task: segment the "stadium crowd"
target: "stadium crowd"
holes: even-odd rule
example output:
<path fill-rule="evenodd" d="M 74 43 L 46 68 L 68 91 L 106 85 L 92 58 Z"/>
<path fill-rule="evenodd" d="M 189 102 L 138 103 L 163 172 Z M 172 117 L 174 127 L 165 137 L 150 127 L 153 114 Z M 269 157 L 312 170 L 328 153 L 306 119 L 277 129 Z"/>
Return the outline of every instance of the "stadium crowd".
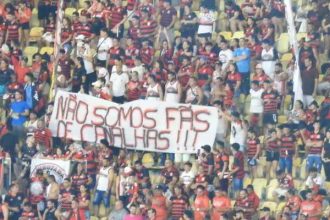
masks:
<path fill-rule="evenodd" d="M 292 2 L 299 49 L 297 58 L 289 43 L 283 0 L 247 0 L 243 1 L 185 0 L 94 0 L 88 1 L 64 0 L 64 15 L 60 31 L 61 43 L 58 56 L 54 57 L 54 47 L 58 0 L 12 1 L 6 2 L 0 0 L 0 103 L 1 123 L 0 136 L 3 196 L 0 200 L 0 220 L 87 220 L 91 219 L 128 220 L 220 220 L 230 219 L 241 220 L 321 220 L 330 219 L 330 4 L 328 0 L 296 0 Z M 48 127 L 54 105 L 53 98 L 59 90 L 86 94 L 121 104 L 139 99 L 213 106 L 219 111 L 216 139 L 213 146 L 203 145 L 195 155 L 143 152 L 118 148 L 104 139 L 98 144 L 53 137 Z M 31 159 L 36 157 L 58 160 L 71 160 L 73 165 L 71 174 L 59 183 L 53 175 L 41 170 L 30 176 Z M 301 75 L 303 97 L 297 100 L 293 91 L 294 70 L 299 67 Z M 6 161 L 10 161 L 8 171 L 4 169 Z"/>

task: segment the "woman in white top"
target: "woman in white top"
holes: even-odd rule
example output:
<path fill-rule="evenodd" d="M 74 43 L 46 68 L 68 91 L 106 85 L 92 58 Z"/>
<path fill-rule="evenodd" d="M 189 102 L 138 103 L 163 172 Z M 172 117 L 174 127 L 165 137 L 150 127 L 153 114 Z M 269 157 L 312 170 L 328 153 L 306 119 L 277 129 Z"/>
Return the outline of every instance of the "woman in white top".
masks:
<path fill-rule="evenodd" d="M 169 72 L 168 76 L 168 80 L 165 86 L 165 93 L 164 100 L 167 102 L 175 103 L 179 103 L 181 98 L 182 90 L 181 85 L 178 80 L 177 80 L 174 72 Z"/>
<path fill-rule="evenodd" d="M 149 75 L 147 80 L 148 84 L 146 99 L 147 100 L 162 101 L 163 99 L 163 92 L 161 87 L 156 81 L 156 79 L 154 75 Z"/>
<path fill-rule="evenodd" d="M 203 100 L 203 96 L 204 96 L 202 89 L 198 86 L 197 81 L 197 79 L 193 77 L 192 76 L 189 80 L 188 85 L 189 83 L 189 87 L 187 91 L 185 103 L 190 104 L 194 104 L 201 105 Z"/>
<path fill-rule="evenodd" d="M 100 37 L 98 41 L 97 48 L 97 60 L 96 65 L 102 67 L 106 67 L 106 64 L 108 56 L 108 52 L 109 50 L 112 46 L 112 40 L 108 35 L 108 30 L 105 28 L 100 30 Z"/>
<path fill-rule="evenodd" d="M 198 32 L 197 32 L 199 36 L 202 36 L 210 38 L 213 31 L 213 25 L 216 20 L 216 16 L 214 12 L 212 11 L 211 11 L 205 7 L 201 7 L 200 9 L 201 9 L 198 17 L 198 21 L 199 25 L 198 28 Z"/>
<path fill-rule="evenodd" d="M 263 46 L 262 44 L 263 49 L 261 53 L 262 67 L 265 72 L 269 77 L 269 78 L 273 80 L 274 79 L 275 65 L 278 58 L 278 56 L 277 52 L 268 40 L 264 40 L 266 41 L 263 41 Z"/>

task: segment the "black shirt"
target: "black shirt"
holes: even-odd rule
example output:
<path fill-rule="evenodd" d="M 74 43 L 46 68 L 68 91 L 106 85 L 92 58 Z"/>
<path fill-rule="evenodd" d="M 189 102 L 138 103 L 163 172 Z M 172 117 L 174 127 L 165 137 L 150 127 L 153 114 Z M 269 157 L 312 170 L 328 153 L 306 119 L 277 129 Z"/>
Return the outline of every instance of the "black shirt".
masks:
<path fill-rule="evenodd" d="M 24 195 L 22 193 L 18 193 L 15 197 L 9 194 L 8 193 L 5 197 L 5 200 L 4 200 L 8 205 L 11 208 L 16 208 L 16 207 L 20 209 L 21 205 L 22 204 L 24 199 Z M 12 212 L 14 212 L 13 210 Z"/>
<path fill-rule="evenodd" d="M 16 144 L 18 144 L 18 140 L 17 136 L 13 133 L 12 132 L 8 132 L 1 137 L 0 141 L 0 145 L 6 153 L 7 152 L 10 156 L 12 161 L 15 162 L 15 157 L 16 153 L 15 152 Z"/>

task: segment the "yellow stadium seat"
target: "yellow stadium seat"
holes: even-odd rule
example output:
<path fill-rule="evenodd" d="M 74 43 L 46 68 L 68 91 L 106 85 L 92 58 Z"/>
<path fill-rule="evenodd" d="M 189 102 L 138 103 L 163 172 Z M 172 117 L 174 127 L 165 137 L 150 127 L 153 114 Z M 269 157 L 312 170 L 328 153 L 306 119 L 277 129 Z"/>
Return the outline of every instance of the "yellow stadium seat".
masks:
<path fill-rule="evenodd" d="M 298 41 L 299 41 L 303 38 L 307 38 L 307 33 L 305 32 L 299 32 L 299 34 L 298 32 L 296 36 Z"/>
<path fill-rule="evenodd" d="M 276 216 L 283 211 L 283 210 L 287 203 L 284 201 L 285 202 L 280 202 L 277 206 L 276 211 L 277 212 L 273 215 Z"/>
<path fill-rule="evenodd" d="M 67 17 L 71 18 L 74 12 L 78 11 L 77 10 L 76 8 L 66 8 L 64 13 L 66 17 Z"/>
<path fill-rule="evenodd" d="M 197 11 L 193 11 L 196 15 L 198 17 L 200 13 L 200 11 L 196 10 Z"/>
<path fill-rule="evenodd" d="M 276 202 L 272 201 L 264 201 L 266 202 L 262 203 L 261 208 L 266 207 L 268 207 L 271 211 L 271 215 L 274 215 L 277 209 L 278 204 Z"/>
<path fill-rule="evenodd" d="M 322 102 L 323 102 L 325 98 L 325 96 L 316 96 L 316 99 L 315 99 L 320 106 Z"/>
<path fill-rule="evenodd" d="M 44 30 L 44 28 L 42 27 L 32 27 L 30 31 L 29 37 L 29 41 L 32 42 L 34 42 L 38 40 L 42 37 Z"/>
<path fill-rule="evenodd" d="M 253 182 L 253 184 L 255 192 L 259 197 L 261 200 L 264 196 L 267 184 L 267 179 L 263 178 L 255 178 Z"/>
<path fill-rule="evenodd" d="M 54 52 L 54 48 L 52 47 L 42 47 L 39 52 L 41 55 L 42 53 L 42 55 L 47 53 L 48 55 L 52 55 Z"/>
<path fill-rule="evenodd" d="M 142 162 L 145 167 L 152 167 L 154 163 L 153 155 L 150 153 L 146 153 L 143 155 Z"/>
<path fill-rule="evenodd" d="M 276 48 L 279 53 L 283 54 L 288 52 L 289 50 L 289 37 L 287 33 L 282 33 L 279 38 L 276 42 Z"/>
<path fill-rule="evenodd" d="M 176 30 L 175 32 L 174 30 L 174 35 L 177 37 L 181 36 L 181 32 Z"/>
<path fill-rule="evenodd" d="M 25 48 L 23 52 L 26 57 L 28 58 L 28 66 L 31 66 L 32 64 L 32 58 L 34 54 L 38 53 L 39 49 L 38 47 L 30 46 L 29 46 Z"/>
<path fill-rule="evenodd" d="M 231 207 L 234 207 L 236 202 L 235 200 L 231 200 Z"/>
<path fill-rule="evenodd" d="M 261 144 L 263 144 L 265 139 L 264 135 L 262 135 L 258 137 Z"/>
<path fill-rule="evenodd" d="M 251 180 L 251 178 L 247 177 L 243 179 L 243 187 L 246 188 L 247 186 L 248 185 L 252 183 Z"/>
<path fill-rule="evenodd" d="M 302 179 L 306 179 L 307 178 L 306 167 L 306 158 L 301 165 L 300 172 L 300 178 Z"/>
<path fill-rule="evenodd" d="M 233 39 L 237 39 L 244 38 L 245 37 L 245 33 L 242 31 L 236 31 L 238 32 L 234 32 L 232 37 Z"/>
<path fill-rule="evenodd" d="M 232 39 L 232 32 L 230 32 L 222 31 L 224 32 L 220 32 L 219 35 L 221 35 L 228 41 Z"/>
<path fill-rule="evenodd" d="M 290 62 L 291 61 L 293 57 L 292 53 L 287 53 L 283 54 L 281 58 L 281 62 Z"/>
<path fill-rule="evenodd" d="M 285 115 L 280 115 L 278 118 L 278 122 L 279 124 L 283 124 L 287 122 L 287 116 Z"/>

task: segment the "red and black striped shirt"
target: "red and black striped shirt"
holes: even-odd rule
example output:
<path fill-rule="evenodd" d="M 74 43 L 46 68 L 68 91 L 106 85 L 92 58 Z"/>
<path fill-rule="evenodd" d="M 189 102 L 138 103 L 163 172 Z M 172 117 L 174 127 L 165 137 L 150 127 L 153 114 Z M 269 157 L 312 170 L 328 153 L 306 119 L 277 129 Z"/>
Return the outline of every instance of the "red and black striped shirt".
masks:
<path fill-rule="evenodd" d="M 279 150 L 279 148 L 281 144 L 280 140 L 272 140 L 274 141 L 269 141 L 267 142 L 266 151 L 278 152 Z"/>
<path fill-rule="evenodd" d="M 116 6 L 111 9 L 111 13 L 110 17 L 111 21 L 110 27 L 112 28 L 114 27 L 123 20 L 124 17 L 127 13 L 126 7 L 120 6 Z"/>
<path fill-rule="evenodd" d="M 141 38 L 148 37 L 152 35 L 154 35 L 155 31 L 157 27 L 158 26 L 156 21 L 149 19 L 151 20 L 141 20 L 140 23 L 140 36 Z"/>
<path fill-rule="evenodd" d="M 281 157 L 292 157 L 294 155 L 295 151 L 295 144 L 296 138 L 292 135 L 283 135 L 281 138 L 280 156 Z"/>
<path fill-rule="evenodd" d="M 257 152 L 258 147 L 257 147 L 260 143 L 260 142 L 258 138 L 252 139 L 248 138 L 250 139 L 247 139 L 247 154 L 248 158 L 251 158 L 255 156 Z"/>
<path fill-rule="evenodd" d="M 87 23 L 88 24 L 84 24 L 80 23 L 76 28 L 78 29 L 76 31 L 77 35 L 82 35 L 86 37 L 86 38 L 90 38 L 92 35 L 92 29 L 91 25 Z"/>
<path fill-rule="evenodd" d="M 145 48 L 141 48 L 140 51 L 140 55 L 142 63 L 146 64 L 147 65 L 151 65 L 152 60 L 153 58 L 154 52 L 153 48 L 149 47 Z"/>
<path fill-rule="evenodd" d="M 264 102 L 264 112 L 267 113 L 276 113 L 278 108 L 279 94 L 276 90 L 272 90 L 268 91 L 267 90 L 262 93 L 262 98 Z"/>
<path fill-rule="evenodd" d="M 183 216 L 184 211 L 185 211 L 189 204 L 189 201 L 187 197 L 182 195 L 183 196 L 177 197 L 179 196 L 172 196 L 170 199 L 172 203 L 172 208 L 171 215 L 174 220 L 178 220 L 179 219 Z"/>
<path fill-rule="evenodd" d="M 115 59 L 119 57 L 124 57 L 125 52 L 124 51 L 121 47 L 111 47 L 109 50 L 109 64 L 111 65 L 115 65 Z"/>
<path fill-rule="evenodd" d="M 323 145 L 319 146 L 312 145 L 309 149 L 309 154 L 317 155 L 321 155 L 322 151 Z M 316 142 L 323 141 L 324 139 L 324 135 L 321 133 L 312 133 L 309 138 L 312 142 Z"/>
<path fill-rule="evenodd" d="M 80 186 L 82 185 L 86 185 L 88 181 L 88 177 L 86 175 L 82 174 L 83 175 L 76 175 L 72 176 L 72 188 L 78 192 L 80 191 Z"/>
<path fill-rule="evenodd" d="M 6 26 L 8 36 L 7 40 L 8 42 L 12 40 L 18 40 L 19 38 L 19 24 L 15 22 L 11 22 L 13 23 L 7 23 L 7 28 Z"/>

